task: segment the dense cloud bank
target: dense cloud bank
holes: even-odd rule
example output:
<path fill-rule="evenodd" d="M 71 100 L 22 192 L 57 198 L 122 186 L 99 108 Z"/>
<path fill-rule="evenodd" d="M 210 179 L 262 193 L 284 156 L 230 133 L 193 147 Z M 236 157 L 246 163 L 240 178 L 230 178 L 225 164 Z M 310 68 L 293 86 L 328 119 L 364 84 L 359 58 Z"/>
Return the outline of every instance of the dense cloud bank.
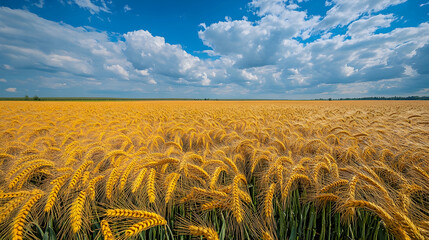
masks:
<path fill-rule="evenodd" d="M 203 24 L 198 36 L 210 50 L 206 51 L 211 57 L 203 59 L 188 53 L 181 46 L 167 43 L 162 36 L 154 36 L 146 30 L 138 30 L 120 35 L 100 31 L 87 27 L 73 27 L 66 24 L 49 21 L 27 11 L 0 7 L 0 68 L 2 95 L 24 95 L 24 91 L 41 95 L 137 97 L 284 98 L 353 97 L 373 95 L 427 95 L 429 91 L 429 72 L 427 67 L 429 52 L 429 23 L 424 22 L 415 27 L 393 28 L 392 24 L 400 17 L 383 11 L 393 5 L 401 4 L 404 0 L 390 1 L 375 0 L 349 1 L 336 0 L 325 3 L 330 8 L 324 16 L 308 15 L 306 11 L 300 8 L 300 3 L 277 0 L 255 0 L 248 5 L 258 19 L 252 22 L 246 18 L 239 20 L 228 19 L 207 25 Z M 93 12 L 100 11 L 109 12 L 106 6 L 95 7 L 88 5 Z M 75 1 L 82 3 L 91 1 Z"/>

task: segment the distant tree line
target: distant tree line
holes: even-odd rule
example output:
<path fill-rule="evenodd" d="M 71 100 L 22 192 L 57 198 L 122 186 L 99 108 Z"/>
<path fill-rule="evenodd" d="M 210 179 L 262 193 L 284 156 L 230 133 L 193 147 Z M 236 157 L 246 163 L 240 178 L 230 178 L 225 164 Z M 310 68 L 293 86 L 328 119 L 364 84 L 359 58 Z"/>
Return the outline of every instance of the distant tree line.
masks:
<path fill-rule="evenodd" d="M 27 95 L 24 97 L 25 102 L 26 101 L 30 101 L 31 100 L 35 101 L 39 101 L 42 99 L 40 98 L 36 95 L 35 96 L 31 98 Z"/>
<path fill-rule="evenodd" d="M 368 97 L 350 98 L 340 98 L 332 99 L 334 98 L 322 99 L 324 98 L 316 99 L 317 100 L 330 100 L 328 101 L 335 100 L 429 100 L 429 96 L 411 96 L 403 97 L 395 96 L 393 97 Z"/>

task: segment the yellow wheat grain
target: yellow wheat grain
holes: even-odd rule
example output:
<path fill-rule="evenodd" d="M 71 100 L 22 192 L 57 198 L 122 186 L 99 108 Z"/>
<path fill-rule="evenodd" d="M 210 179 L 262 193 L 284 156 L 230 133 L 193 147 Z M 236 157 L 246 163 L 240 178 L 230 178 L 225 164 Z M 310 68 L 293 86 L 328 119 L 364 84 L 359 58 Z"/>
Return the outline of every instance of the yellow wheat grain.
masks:
<path fill-rule="evenodd" d="M 210 180 L 210 188 L 214 189 L 220 175 L 222 171 L 226 171 L 226 168 L 224 167 L 217 167 L 212 175 L 211 179 Z"/>
<path fill-rule="evenodd" d="M 41 156 L 38 154 L 32 154 L 34 155 L 24 156 L 14 161 L 14 163 L 13 167 L 11 167 L 9 172 L 7 173 L 5 177 L 8 179 L 12 176 L 17 172 L 23 168 L 27 166 L 32 165 L 38 163 L 40 163 L 40 161 L 46 161 L 45 159 L 41 159 Z"/>
<path fill-rule="evenodd" d="M 137 223 L 133 225 L 125 231 L 125 236 L 127 237 L 131 237 L 136 235 L 143 231 L 155 226 L 159 226 L 166 225 L 167 223 L 167 221 L 165 219 L 161 218 L 151 218 L 138 223 Z"/>
<path fill-rule="evenodd" d="M 238 174 L 239 172 L 239 171 L 236 165 L 231 159 L 227 157 L 223 157 L 222 161 L 223 160 L 227 165 L 229 165 L 234 172 L 234 173 Z"/>
<path fill-rule="evenodd" d="M 334 176 L 335 178 L 339 178 L 339 173 L 338 166 L 335 162 L 331 164 L 331 166 L 332 168 L 331 167 Z"/>
<path fill-rule="evenodd" d="M 320 162 L 315 166 L 313 176 L 314 182 L 317 184 L 318 183 L 320 170 L 324 169 L 325 170 L 328 172 L 329 172 L 329 168 L 327 164 L 324 162 Z"/>
<path fill-rule="evenodd" d="M 238 179 L 237 181 L 237 177 L 236 175 L 232 188 L 232 204 L 231 209 L 232 207 L 232 212 L 237 222 L 237 223 L 241 223 L 243 220 L 243 210 L 241 206 L 241 204 L 239 192 L 239 185 L 238 185 L 240 180 Z"/>
<path fill-rule="evenodd" d="M 182 146 L 179 146 L 181 145 L 175 142 L 167 142 L 165 144 L 167 147 L 170 146 L 177 148 L 181 153 L 183 151 Z"/>
<path fill-rule="evenodd" d="M 101 223 L 101 227 L 102 233 L 104 237 L 105 240 L 113 240 L 115 239 L 111 230 L 109 226 L 109 224 L 106 220 L 102 220 Z"/>
<path fill-rule="evenodd" d="M 0 195 L 0 199 L 14 198 L 17 197 L 27 196 L 32 192 L 28 191 L 19 191 L 17 192 L 11 192 L 7 193 L 1 192 Z"/>
<path fill-rule="evenodd" d="M 74 233 L 77 233 L 81 228 L 82 223 L 83 213 L 86 197 L 86 191 L 81 191 L 78 196 L 73 202 L 70 209 L 70 216 L 71 226 Z"/>
<path fill-rule="evenodd" d="M 323 194 L 319 194 L 316 196 L 316 200 L 325 202 L 327 201 L 334 202 L 339 200 L 339 197 L 337 195 L 330 193 L 321 193 Z"/>
<path fill-rule="evenodd" d="M 169 163 L 176 164 L 180 162 L 180 160 L 179 159 L 171 157 L 167 157 L 169 158 L 164 158 L 158 161 L 152 161 L 148 163 L 144 164 L 144 167 L 152 167 L 161 166 L 167 164 L 171 164 Z"/>
<path fill-rule="evenodd" d="M 150 203 L 154 203 L 156 198 L 155 191 L 155 184 L 156 170 L 152 168 L 153 169 L 150 169 L 148 177 L 147 189 L 147 193 L 149 200 Z"/>
<path fill-rule="evenodd" d="M 38 165 L 36 164 L 45 163 L 51 162 L 49 160 L 37 158 L 40 156 L 34 155 L 37 159 L 33 160 L 25 158 L 20 159 L 10 170 L 6 175 L 5 177 L 6 179 L 10 179 L 14 174 L 23 169 L 29 166 Z M 20 161 L 25 161 L 24 163 Z M 29 161 L 30 160 L 32 161 Z"/>
<path fill-rule="evenodd" d="M 141 184 L 146 174 L 147 170 L 147 168 L 143 168 L 139 173 L 137 177 L 134 181 L 132 185 L 132 192 L 135 193 L 137 191 Z"/>
<path fill-rule="evenodd" d="M 383 220 L 389 230 L 390 230 L 401 239 L 409 239 L 402 227 L 396 222 L 395 221 L 393 217 L 381 207 L 373 203 L 367 201 L 361 200 L 350 200 L 345 203 L 344 203 L 342 207 L 347 209 L 348 208 L 363 208 L 368 210 L 374 213 Z"/>
<path fill-rule="evenodd" d="M 107 159 L 118 156 L 125 156 L 129 157 L 129 156 L 125 151 L 121 150 L 113 150 L 106 154 L 105 159 Z"/>
<path fill-rule="evenodd" d="M 125 170 L 120 179 L 120 185 L 119 190 L 123 190 L 127 181 L 129 175 L 133 169 L 135 165 L 136 162 L 134 161 L 132 162 L 131 162 Z"/>
<path fill-rule="evenodd" d="M 10 154 L 4 153 L 0 153 L 0 158 L 3 159 L 14 159 L 14 156 Z"/>
<path fill-rule="evenodd" d="M 198 226 L 191 225 L 187 227 L 191 235 L 196 236 L 203 236 L 208 240 L 219 240 L 218 234 L 217 233 L 213 228 Z"/>
<path fill-rule="evenodd" d="M 22 203 L 25 198 L 26 197 L 18 197 L 9 201 L 1 207 L 0 208 L 0 223 L 2 223 L 9 215 L 12 211 Z"/>
<path fill-rule="evenodd" d="M 403 214 L 399 211 L 395 211 L 392 215 L 397 224 L 402 227 L 411 239 L 424 240 L 426 240 L 425 239 L 416 226 L 407 216 Z"/>
<path fill-rule="evenodd" d="M 252 200 L 249 193 L 244 191 L 240 189 L 239 188 L 239 193 L 240 199 L 247 203 L 251 203 L 252 201 Z"/>
<path fill-rule="evenodd" d="M 355 177 L 354 175 L 350 181 L 349 186 L 349 197 L 351 200 L 355 200 L 355 195 L 357 182 L 359 181 L 359 175 L 355 175 Z"/>
<path fill-rule="evenodd" d="M 177 173 L 173 173 L 169 175 L 171 175 L 171 178 L 167 186 L 167 189 L 165 197 L 165 203 L 168 203 L 171 199 L 174 193 L 176 186 L 178 180 L 180 176 L 181 175 Z"/>
<path fill-rule="evenodd" d="M 361 200 L 347 200 L 342 207 L 346 208 L 350 207 L 357 208 L 364 208 L 369 210 L 375 213 L 376 214 L 383 220 L 387 223 L 389 223 L 393 221 L 394 220 L 392 216 L 388 213 L 381 207 L 373 203 L 367 201 Z"/>
<path fill-rule="evenodd" d="M 338 180 L 326 186 L 321 189 L 320 190 L 321 193 L 323 193 L 335 188 L 336 188 L 340 186 L 345 185 L 349 183 L 349 181 L 344 179 L 339 179 L 341 180 Z"/>
<path fill-rule="evenodd" d="M 160 215 L 155 213 L 141 210 L 120 209 L 108 209 L 106 212 L 106 216 L 109 217 L 123 217 L 142 218 L 147 218 L 164 219 Z"/>
<path fill-rule="evenodd" d="M 54 180 L 54 186 L 49 194 L 47 202 L 44 209 L 45 212 L 49 212 L 52 208 L 55 203 L 56 200 L 59 192 L 61 188 L 64 184 L 68 176 L 69 175 L 64 175 Z"/>
<path fill-rule="evenodd" d="M 75 187 L 82 175 L 85 170 L 89 165 L 93 164 L 93 161 L 86 161 L 77 169 L 71 179 L 69 184 L 68 189 L 71 190 Z"/>
<path fill-rule="evenodd" d="M 106 195 L 107 199 L 111 200 L 112 198 L 112 194 L 114 186 L 119 177 L 120 173 L 120 170 L 118 168 L 114 168 L 111 172 L 106 184 Z"/>
<path fill-rule="evenodd" d="M 33 196 L 25 203 L 16 216 L 14 222 L 13 221 L 12 234 L 12 239 L 15 240 L 22 240 L 23 238 L 24 230 L 26 223 L 26 219 L 29 214 L 31 209 L 34 205 L 43 195 L 44 194 L 40 192 L 42 191 L 33 191 L 34 196 Z"/>
<path fill-rule="evenodd" d="M 85 186 L 87 183 L 89 179 L 90 173 L 90 171 L 85 171 L 83 174 L 82 179 L 83 180 L 81 180 L 79 185 L 81 186 Z"/>
<path fill-rule="evenodd" d="M 406 183 L 407 181 L 402 175 L 391 168 L 385 164 L 381 162 L 379 164 L 382 166 L 375 166 L 371 168 L 376 172 L 383 173 L 384 173 L 384 177 L 388 179 L 390 181 L 400 181 L 401 184 Z M 381 176 L 383 176 L 382 174 Z"/>
<path fill-rule="evenodd" d="M 429 175 L 425 170 L 418 166 L 414 165 L 413 167 L 417 172 L 423 176 L 428 180 L 429 180 Z"/>
<path fill-rule="evenodd" d="M 364 180 L 380 190 L 386 195 L 388 196 L 389 195 L 388 192 L 385 187 L 383 187 L 380 183 L 376 181 L 372 178 L 364 174 L 360 173 L 358 173 L 360 179 Z"/>
<path fill-rule="evenodd" d="M 273 238 L 269 232 L 265 231 L 264 231 L 262 236 L 262 240 L 273 240 Z"/>
<path fill-rule="evenodd" d="M 228 206 L 227 201 L 225 200 L 213 200 L 209 202 L 201 205 L 201 210 L 206 211 L 207 211 L 218 208 L 222 208 L 226 209 Z"/>
<path fill-rule="evenodd" d="M 104 148 L 101 146 L 98 146 L 91 148 L 86 154 L 83 160 L 86 161 L 92 160 L 92 158 L 94 154 L 94 153 L 99 152 L 103 152 L 104 154 Z"/>
<path fill-rule="evenodd" d="M 210 179 L 210 177 L 208 173 L 202 168 L 198 166 L 192 164 L 188 164 L 186 165 L 190 174 L 195 173 L 193 174 L 197 174 L 204 177 L 206 179 Z"/>
<path fill-rule="evenodd" d="M 17 176 L 12 180 L 8 186 L 9 189 L 13 189 L 16 185 L 18 189 L 20 189 L 22 185 L 27 179 L 32 172 L 33 171 L 39 168 L 48 167 L 53 167 L 54 165 L 52 162 L 48 161 L 45 162 L 33 165 L 30 166 L 25 169 Z"/>
<path fill-rule="evenodd" d="M 96 177 L 90 180 L 89 184 L 88 185 L 87 191 L 88 193 L 89 198 L 90 196 L 91 201 L 94 201 L 95 199 L 95 187 L 96 183 L 100 181 L 100 180 L 104 178 L 104 176 L 100 176 Z"/>
<path fill-rule="evenodd" d="M 73 172 L 73 169 L 69 167 L 65 167 L 61 168 L 56 168 L 55 170 L 58 172 L 62 173 Z"/>
<path fill-rule="evenodd" d="M 285 187 L 282 190 L 282 198 L 285 199 L 286 199 L 289 194 L 292 187 L 295 182 L 295 181 L 302 180 L 307 181 L 305 182 L 310 182 L 310 180 L 308 177 L 308 176 L 301 174 L 293 174 L 288 180 Z"/>
<path fill-rule="evenodd" d="M 273 203 L 272 203 L 275 191 L 276 185 L 275 183 L 272 183 L 269 188 L 266 194 L 265 193 L 264 204 L 264 208 L 265 216 L 266 218 L 270 218 L 272 215 L 273 207 Z"/>

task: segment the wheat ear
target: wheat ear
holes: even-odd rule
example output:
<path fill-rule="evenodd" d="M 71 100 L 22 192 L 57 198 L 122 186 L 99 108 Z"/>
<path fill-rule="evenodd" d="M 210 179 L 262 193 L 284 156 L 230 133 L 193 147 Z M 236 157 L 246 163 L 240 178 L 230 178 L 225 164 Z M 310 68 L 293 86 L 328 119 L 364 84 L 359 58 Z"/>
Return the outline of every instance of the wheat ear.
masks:
<path fill-rule="evenodd" d="M 133 225 L 125 231 L 125 236 L 128 237 L 134 236 L 143 231 L 155 226 L 166 225 L 167 223 L 167 221 L 165 219 L 161 218 L 151 218 L 138 223 L 137 223 Z"/>
<path fill-rule="evenodd" d="M 30 198 L 24 205 L 18 213 L 14 221 L 12 231 L 12 239 L 15 240 L 22 240 L 23 238 L 24 229 L 27 217 L 30 212 L 31 209 L 34 205 L 43 195 L 40 191 L 34 191 L 35 195 Z"/>
<path fill-rule="evenodd" d="M 272 183 L 269 188 L 265 196 L 264 203 L 264 210 L 266 218 L 270 218 L 272 215 L 273 210 L 272 201 L 274 196 L 276 184 L 274 183 Z"/>
<path fill-rule="evenodd" d="M 121 209 L 108 209 L 106 212 L 106 216 L 111 217 L 124 217 L 143 218 L 153 218 L 164 219 L 159 215 L 155 213 L 139 210 Z"/>
<path fill-rule="evenodd" d="M 70 211 L 70 217 L 72 229 L 74 233 L 76 233 L 80 230 L 82 223 L 83 211 L 85 203 L 86 196 L 86 192 L 85 191 L 81 191 L 77 198 L 73 201 Z"/>
<path fill-rule="evenodd" d="M 192 225 L 187 227 L 191 235 L 196 236 L 203 236 L 208 240 L 219 240 L 218 234 L 217 233 L 213 228 L 197 226 Z"/>
<path fill-rule="evenodd" d="M 146 174 L 147 170 L 147 168 L 143 168 L 140 172 L 137 177 L 134 181 L 132 185 L 132 193 L 135 193 L 137 191 L 141 184 Z"/>
<path fill-rule="evenodd" d="M 101 227 L 102 233 L 104 237 L 105 240 L 113 240 L 115 239 L 111 230 L 109 224 L 106 220 L 102 220 L 101 223 Z"/>

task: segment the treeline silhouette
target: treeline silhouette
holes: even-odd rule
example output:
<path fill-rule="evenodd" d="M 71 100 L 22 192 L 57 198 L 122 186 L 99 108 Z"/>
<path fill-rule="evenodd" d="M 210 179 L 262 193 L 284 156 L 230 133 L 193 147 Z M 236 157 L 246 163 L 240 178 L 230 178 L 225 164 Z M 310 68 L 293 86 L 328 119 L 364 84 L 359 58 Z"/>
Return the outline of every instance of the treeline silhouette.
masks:
<path fill-rule="evenodd" d="M 321 98 L 316 100 L 330 100 L 328 101 L 335 100 L 429 100 L 429 96 L 411 96 L 403 97 L 395 96 L 393 97 L 368 97 L 350 98 L 331 98 L 325 99 Z"/>

